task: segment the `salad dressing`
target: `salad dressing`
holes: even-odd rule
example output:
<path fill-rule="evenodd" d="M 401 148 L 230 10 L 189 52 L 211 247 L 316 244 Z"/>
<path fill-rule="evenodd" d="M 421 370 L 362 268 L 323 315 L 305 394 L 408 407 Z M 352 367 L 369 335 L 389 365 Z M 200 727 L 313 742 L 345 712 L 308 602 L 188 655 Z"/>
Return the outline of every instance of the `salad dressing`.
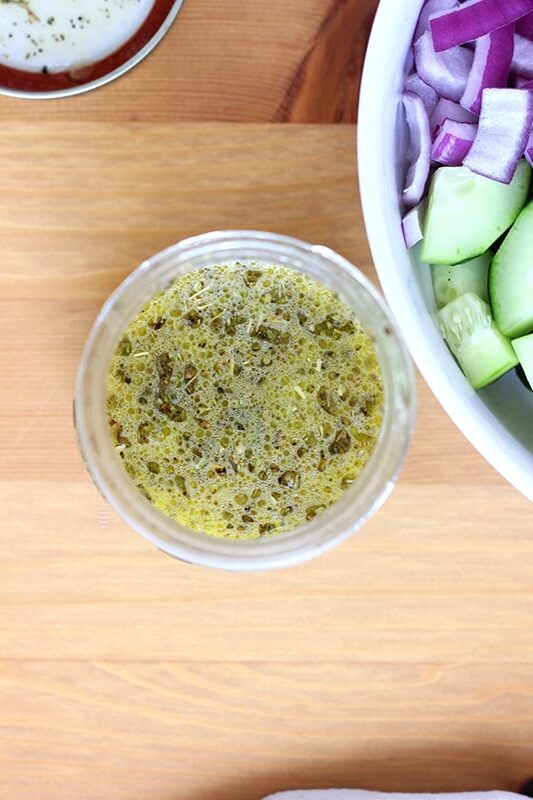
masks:
<path fill-rule="evenodd" d="M 110 432 L 115 448 L 135 486 L 163 513 L 182 525 L 220 537 L 250 538 L 292 530 L 314 518 L 342 496 L 359 475 L 371 453 L 379 433 L 382 409 L 382 386 L 379 365 L 372 341 L 352 312 L 331 290 L 297 271 L 274 264 L 235 262 L 207 267 L 179 278 L 143 308 L 128 326 L 112 360 L 108 374 L 107 403 Z"/>

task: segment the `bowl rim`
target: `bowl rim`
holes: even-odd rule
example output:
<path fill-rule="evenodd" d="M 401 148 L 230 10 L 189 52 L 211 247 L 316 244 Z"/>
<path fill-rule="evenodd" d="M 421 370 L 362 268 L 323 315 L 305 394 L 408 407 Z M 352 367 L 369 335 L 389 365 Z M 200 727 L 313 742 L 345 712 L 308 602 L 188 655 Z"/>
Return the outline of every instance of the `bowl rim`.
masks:
<path fill-rule="evenodd" d="M 357 132 L 357 147 L 359 186 L 363 213 L 368 240 L 381 285 L 413 358 L 424 379 L 440 404 L 458 428 L 492 467 L 527 498 L 533 502 L 533 454 L 514 437 L 510 448 L 511 434 L 473 390 L 467 402 L 460 397 L 453 378 L 459 369 L 450 354 L 447 360 L 436 358 L 437 348 L 444 347 L 435 327 L 433 336 L 420 336 L 419 307 L 401 269 L 397 268 L 398 256 L 398 235 L 401 236 L 399 203 L 395 219 L 388 219 L 386 213 L 387 204 L 379 187 L 383 187 L 383 164 L 386 157 L 384 137 L 375 133 L 381 129 L 387 113 L 391 117 L 390 99 L 387 107 L 385 89 L 390 82 L 392 58 L 398 59 L 398 29 L 392 22 L 395 16 L 401 16 L 401 30 L 411 34 L 411 29 L 405 19 L 405 3 L 399 4 L 397 0 L 381 0 L 377 10 L 367 49 L 361 84 Z M 418 10 L 420 1 L 412 5 Z M 388 56 L 395 49 L 396 55 Z"/>

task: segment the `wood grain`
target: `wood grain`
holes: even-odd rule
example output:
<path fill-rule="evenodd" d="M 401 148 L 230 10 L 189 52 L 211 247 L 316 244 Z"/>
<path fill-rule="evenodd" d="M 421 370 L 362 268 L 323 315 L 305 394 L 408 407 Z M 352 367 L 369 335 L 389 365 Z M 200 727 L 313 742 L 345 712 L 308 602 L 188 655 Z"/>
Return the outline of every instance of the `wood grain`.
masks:
<path fill-rule="evenodd" d="M 35 122 L 60 120 L 140 121 L 240 121 L 253 122 L 286 121 L 323 123 L 355 120 L 360 76 L 366 44 L 378 0 L 249 0 L 187 0 L 168 35 L 151 55 L 130 73 L 98 91 L 57 102 L 31 103 L 0 96 L 0 120 L 30 120 Z"/>
<path fill-rule="evenodd" d="M 73 384 L 81 348 L 102 301 L 139 261 L 177 239 L 209 229 L 235 226 L 275 230 L 334 247 L 374 277 L 357 200 L 353 126 L 179 125 L 149 122 L 41 122 L 10 120 L 0 126 L 0 368 L 3 382 L 0 394 L 0 604 L 0 797 L 20 800 L 257 800 L 268 792 L 296 786 L 350 785 L 401 790 L 515 789 L 533 772 L 533 619 L 531 505 L 510 488 L 470 447 L 419 380 L 419 420 L 409 459 L 392 498 L 358 536 L 315 562 L 287 571 L 249 576 L 211 572 L 178 564 L 140 539 L 106 506 L 88 479 L 78 454 L 71 419 Z"/>
<path fill-rule="evenodd" d="M 369 786 L 385 790 L 418 790 L 514 787 L 516 778 L 527 777 L 532 741 L 530 720 L 533 713 L 530 666 L 515 664 L 511 675 L 487 664 L 464 667 L 450 664 L 384 665 L 380 663 L 339 665 L 330 663 L 283 665 L 262 662 L 237 664 L 122 662 L 0 664 L 0 675 L 11 712 L 9 734 L 2 741 L 0 788 L 6 797 L 157 799 L 231 800 L 241 798 L 257 799 L 275 789 L 337 785 Z"/>

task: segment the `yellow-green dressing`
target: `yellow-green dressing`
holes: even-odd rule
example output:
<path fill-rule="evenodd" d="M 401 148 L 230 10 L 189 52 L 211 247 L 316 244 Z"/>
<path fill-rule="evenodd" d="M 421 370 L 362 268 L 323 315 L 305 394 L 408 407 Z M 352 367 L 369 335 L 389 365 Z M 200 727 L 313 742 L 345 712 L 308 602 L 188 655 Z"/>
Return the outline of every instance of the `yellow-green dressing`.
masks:
<path fill-rule="evenodd" d="M 129 325 L 112 360 L 108 376 L 107 401 L 111 437 L 133 483 L 163 513 L 184 526 L 219 537 L 250 538 L 287 531 L 306 523 L 334 503 L 358 476 L 369 457 L 379 433 L 382 408 L 382 382 L 373 342 L 351 311 L 331 290 L 295 270 L 272 264 L 237 262 L 208 267 L 176 279 L 171 286 L 148 303 Z"/>

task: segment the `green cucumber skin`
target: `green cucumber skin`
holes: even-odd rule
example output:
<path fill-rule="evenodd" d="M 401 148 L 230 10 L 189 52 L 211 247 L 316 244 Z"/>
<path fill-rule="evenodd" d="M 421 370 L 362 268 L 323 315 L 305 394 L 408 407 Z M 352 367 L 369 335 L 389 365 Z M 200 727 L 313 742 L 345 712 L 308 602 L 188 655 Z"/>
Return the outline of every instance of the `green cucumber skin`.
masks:
<path fill-rule="evenodd" d="M 510 184 L 503 184 L 473 173 L 465 167 L 442 167 L 436 170 L 430 186 L 428 209 L 424 222 L 424 234 L 420 254 L 421 262 L 431 264 L 455 264 L 482 255 L 512 225 L 526 201 L 531 175 L 531 167 L 522 159 Z"/>
<path fill-rule="evenodd" d="M 491 315 L 489 305 L 473 293 L 467 292 L 437 312 L 437 319 L 446 342 L 462 370 L 474 389 L 479 389 L 495 381 L 518 364 L 518 359 L 510 341 L 497 328 Z"/>
<path fill-rule="evenodd" d="M 493 253 L 489 250 L 482 255 L 456 265 L 432 265 L 432 279 L 436 302 L 439 309 L 468 292 L 472 292 L 488 303 L 489 299 L 488 290 L 488 273 Z"/>
<path fill-rule="evenodd" d="M 533 333 L 513 340 L 512 345 L 529 383 L 533 389 Z"/>
<path fill-rule="evenodd" d="M 494 318 L 498 327 L 503 334 L 513 339 L 523 336 L 533 330 L 533 200 L 523 209 L 494 258 L 491 265 L 489 275 L 489 292 Z"/>

